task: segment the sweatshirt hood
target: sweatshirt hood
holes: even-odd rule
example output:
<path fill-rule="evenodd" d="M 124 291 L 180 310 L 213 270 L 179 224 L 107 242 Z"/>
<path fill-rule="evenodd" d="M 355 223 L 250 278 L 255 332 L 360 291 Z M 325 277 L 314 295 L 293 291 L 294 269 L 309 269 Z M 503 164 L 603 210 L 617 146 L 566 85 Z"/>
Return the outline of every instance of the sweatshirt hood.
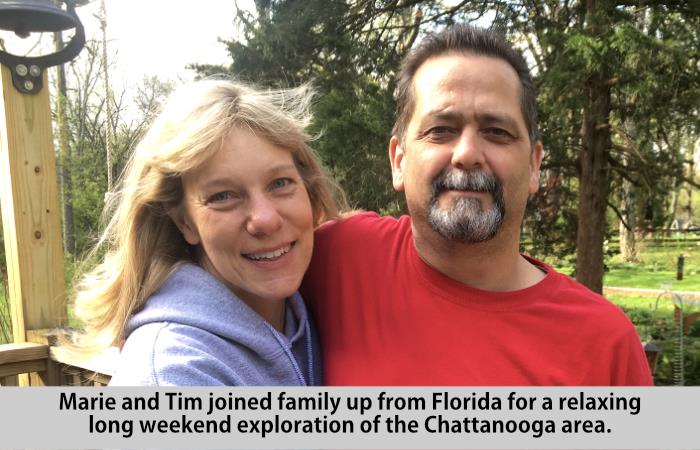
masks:
<path fill-rule="evenodd" d="M 161 322 L 176 323 L 205 330 L 222 338 L 244 345 L 263 357 L 272 357 L 283 351 L 277 341 L 280 334 L 266 321 L 235 295 L 222 283 L 199 266 L 191 264 L 182 264 L 174 269 L 158 291 L 151 296 L 145 306 L 128 321 L 124 337 L 128 337 L 135 329 L 150 323 Z M 287 300 L 296 319 L 296 326 L 287 335 L 290 345 L 304 336 L 306 324 L 308 319 L 306 309 L 299 294 L 295 294 Z"/>

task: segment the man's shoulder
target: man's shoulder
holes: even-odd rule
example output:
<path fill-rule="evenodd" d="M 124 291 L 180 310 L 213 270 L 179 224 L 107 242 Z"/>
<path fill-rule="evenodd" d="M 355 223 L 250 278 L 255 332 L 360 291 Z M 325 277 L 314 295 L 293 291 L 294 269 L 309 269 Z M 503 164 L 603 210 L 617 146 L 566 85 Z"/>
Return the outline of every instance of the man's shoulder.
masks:
<path fill-rule="evenodd" d="M 340 237 L 360 238 L 365 239 L 379 238 L 389 235 L 393 235 L 403 232 L 410 232 L 411 228 L 411 221 L 409 216 L 401 216 L 397 218 L 389 216 L 381 216 L 375 212 L 359 212 L 351 215 L 347 217 L 327 222 L 321 225 L 316 232 L 316 238 L 323 238 L 332 239 Z"/>
<path fill-rule="evenodd" d="M 603 328 L 607 330 L 618 329 L 624 329 L 632 325 L 622 309 L 601 295 L 591 290 L 583 284 L 543 263 L 540 264 L 548 269 L 549 273 L 556 281 L 556 288 L 550 292 L 551 296 L 564 307 L 576 310 L 582 325 L 586 323 L 595 324 L 595 328 Z"/>
<path fill-rule="evenodd" d="M 652 381 L 642 349 L 640 338 L 632 322 L 621 308 L 577 281 L 563 274 L 553 271 L 553 275 L 557 278 L 558 289 L 551 294 L 559 300 L 560 311 L 576 320 L 572 331 L 576 333 L 578 345 L 585 349 L 595 348 L 601 361 L 609 358 L 610 369 L 613 373 L 612 378 L 604 383 L 615 385 L 652 385 Z"/>
<path fill-rule="evenodd" d="M 337 276 L 360 277 L 359 270 L 366 276 L 373 274 L 381 267 L 386 267 L 388 259 L 404 252 L 410 242 L 412 243 L 411 223 L 408 215 L 397 218 L 379 215 L 373 212 L 366 212 L 323 224 L 315 233 L 314 240 L 313 255 L 303 286 L 308 287 L 308 280 L 314 280 L 326 284 L 327 278 Z M 301 288 L 304 295 L 308 292 Z"/>

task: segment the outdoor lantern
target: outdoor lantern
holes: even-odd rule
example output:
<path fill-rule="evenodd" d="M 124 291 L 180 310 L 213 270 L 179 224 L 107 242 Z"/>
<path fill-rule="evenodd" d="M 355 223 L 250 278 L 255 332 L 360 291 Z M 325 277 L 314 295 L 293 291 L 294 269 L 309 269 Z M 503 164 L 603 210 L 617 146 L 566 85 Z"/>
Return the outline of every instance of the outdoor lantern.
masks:
<path fill-rule="evenodd" d="M 643 343 L 645 353 L 650 369 L 651 373 L 654 374 L 658 358 L 661 352 L 661 348 L 656 344 L 652 341 Z"/>
<path fill-rule="evenodd" d="M 8 67 L 12 74 L 13 85 L 22 93 L 35 94 L 42 89 L 42 73 L 45 68 L 61 64 L 71 60 L 81 51 L 85 42 L 84 28 L 75 11 L 75 7 L 83 3 L 75 0 L 62 0 L 66 5 L 65 11 L 53 0 L 0 0 L 0 29 L 15 32 L 19 37 L 26 38 L 31 32 L 58 32 L 74 28 L 75 33 L 71 41 L 62 49 L 55 53 L 34 57 L 17 56 L 0 50 L 0 63 Z"/>

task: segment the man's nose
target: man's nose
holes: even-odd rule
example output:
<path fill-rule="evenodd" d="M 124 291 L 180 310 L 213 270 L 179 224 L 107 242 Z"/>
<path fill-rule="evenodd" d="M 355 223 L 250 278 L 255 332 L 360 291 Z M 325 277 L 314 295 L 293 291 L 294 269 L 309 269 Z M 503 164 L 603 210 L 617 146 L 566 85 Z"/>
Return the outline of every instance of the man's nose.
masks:
<path fill-rule="evenodd" d="M 478 131 L 470 128 L 465 128 L 462 133 L 453 150 L 451 161 L 452 165 L 461 169 L 466 170 L 483 167 L 485 163 L 482 145 L 480 145 L 479 140 Z"/>
<path fill-rule="evenodd" d="M 264 195 L 250 197 L 249 204 L 249 215 L 246 224 L 246 229 L 252 236 L 262 236 L 269 235 L 280 229 L 282 225 L 282 218 L 277 209 L 275 202 L 271 199 Z"/>

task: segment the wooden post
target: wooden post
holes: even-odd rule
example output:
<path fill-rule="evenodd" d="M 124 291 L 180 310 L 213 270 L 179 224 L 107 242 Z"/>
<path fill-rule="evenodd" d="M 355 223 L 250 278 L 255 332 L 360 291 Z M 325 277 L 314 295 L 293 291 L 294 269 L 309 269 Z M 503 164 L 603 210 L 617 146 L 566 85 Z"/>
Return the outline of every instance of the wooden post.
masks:
<path fill-rule="evenodd" d="M 21 94 L 12 84 L 10 69 L 2 65 L 0 69 L 0 79 L 2 86 L 0 109 L 0 196 L 8 274 L 10 301 L 14 342 L 23 342 L 31 340 L 28 331 L 54 328 L 66 324 L 67 311 L 61 231 L 55 156 L 53 144 L 47 74 L 44 70 L 43 89 L 36 95 Z"/>

